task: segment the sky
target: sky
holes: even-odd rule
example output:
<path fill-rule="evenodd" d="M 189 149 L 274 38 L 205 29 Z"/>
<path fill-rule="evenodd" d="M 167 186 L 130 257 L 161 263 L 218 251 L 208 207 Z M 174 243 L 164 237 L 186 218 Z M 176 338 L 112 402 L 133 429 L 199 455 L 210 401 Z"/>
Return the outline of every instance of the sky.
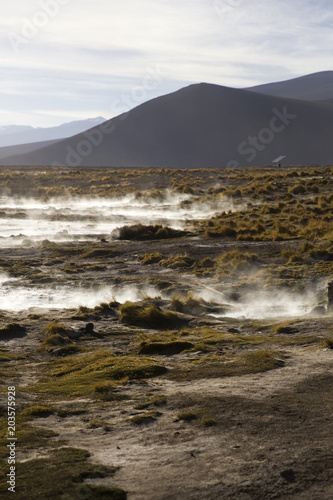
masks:
<path fill-rule="evenodd" d="M 0 24 L 0 125 L 16 124 L 48 127 L 71 121 L 102 116 L 108 119 L 151 99 L 194 83 L 205 82 L 240 88 L 292 78 L 320 71 L 332 70 L 333 26 L 333 5 L 331 0 L 193 0 L 27 0 L 2 2 Z"/>

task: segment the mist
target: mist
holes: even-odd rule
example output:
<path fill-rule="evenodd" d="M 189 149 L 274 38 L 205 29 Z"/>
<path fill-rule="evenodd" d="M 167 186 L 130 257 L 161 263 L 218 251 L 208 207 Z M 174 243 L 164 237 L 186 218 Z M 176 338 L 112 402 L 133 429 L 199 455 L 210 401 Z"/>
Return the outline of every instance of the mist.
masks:
<path fill-rule="evenodd" d="M 0 248 L 9 248 L 16 245 L 28 244 L 32 245 L 45 239 L 56 242 L 83 241 L 100 236 L 107 237 L 115 229 L 124 225 L 140 224 L 156 224 L 167 225 L 175 229 L 185 229 L 191 220 L 208 218 L 217 213 L 237 209 L 227 197 L 213 203 L 202 202 L 192 195 L 173 193 L 167 189 L 158 199 L 151 196 L 133 194 L 118 198 L 54 198 L 47 201 L 27 198 L 14 198 L 6 196 L 0 197 Z"/>

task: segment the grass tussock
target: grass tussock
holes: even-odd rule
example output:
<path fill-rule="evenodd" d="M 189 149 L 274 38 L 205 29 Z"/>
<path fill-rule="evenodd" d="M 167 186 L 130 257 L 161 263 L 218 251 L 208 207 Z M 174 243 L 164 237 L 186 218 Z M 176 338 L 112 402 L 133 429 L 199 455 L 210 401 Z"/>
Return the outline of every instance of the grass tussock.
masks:
<path fill-rule="evenodd" d="M 7 324 L 1 328 L 0 329 L 0 340 L 3 339 L 17 337 L 21 337 L 26 335 L 26 328 L 22 326 L 17 323 L 11 323 Z"/>
<path fill-rule="evenodd" d="M 162 254 L 158 252 L 153 252 L 155 253 L 146 253 L 138 256 L 138 261 L 145 265 L 153 264 L 158 263 L 164 258 Z"/>
<path fill-rule="evenodd" d="M 249 272 L 258 266 L 258 255 L 254 253 L 244 252 L 239 251 L 238 249 L 234 249 L 221 255 L 216 260 L 215 274 L 218 279 L 225 276 L 232 276 L 239 273 L 243 272 L 245 273 Z"/>
<path fill-rule="evenodd" d="M 129 302 L 129 301 L 119 307 L 121 323 L 122 322 L 129 325 L 151 329 L 168 329 L 176 327 L 186 323 L 184 319 L 172 312 L 168 311 L 165 312 L 153 305 L 145 305 Z"/>
<path fill-rule="evenodd" d="M 162 259 L 159 263 L 161 266 L 173 269 L 188 269 L 193 267 L 195 263 L 195 260 L 190 257 L 186 252 L 185 254 L 181 254 L 173 255 L 170 256 L 166 259 Z"/>
<path fill-rule="evenodd" d="M 323 348 L 324 348 L 332 350 L 333 348 L 333 340 L 332 338 L 330 339 L 325 339 L 323 344 Z"/>
<path fill-rule="evenodd" d="M 120 228 L 115 229 L 112 233 L 112 238 L 120 240 L 138 240 L 136 241 L 153 240 L 166 239 L 183 237 L 187 235 L 188 233 L 184 231 L 176 230 L 175 229 L 159 225 L 148 225 L 136 224 L 131 226 L 124 226 Z"/>
<path fill-rule="evenodd" d="M 67 329 L 56 321 L 54 321 L 50 323 L 45 327 L 45 333 L 49 335 L 66 335 L 67 333 Z"/>
<path fill-rule="evenodd" d="M 184 351 L 186 351 L 194 348 L 194 344 L 189 342 L 179 341 L 172 342 L 142 342 L 140 346 L 139 355 L 152 355 L 156 354 L 170 356 L 174 355 L 179 354 Z"/>
<path fill-rule="evenodd" d="M 144 425 L 153 423 L 163 414 L 160 412 L 155 410 L 151 410 L 151 411 L 146 412 L 134 416 L 129 419 L 130 423 L 134 424 L 135 425 Z"/>

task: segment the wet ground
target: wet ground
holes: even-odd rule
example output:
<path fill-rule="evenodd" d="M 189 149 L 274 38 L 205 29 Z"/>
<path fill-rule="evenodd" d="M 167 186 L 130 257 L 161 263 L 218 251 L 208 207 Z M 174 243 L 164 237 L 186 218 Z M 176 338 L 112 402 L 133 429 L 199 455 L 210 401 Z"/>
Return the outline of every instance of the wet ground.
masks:
<path fill-rule="evenodd" d="M 333 335 L 333 318 L 327 311 L 327 276 L 316 278 L 309 287 L 273 288 L 262 278 L 252 281 L 248 278 L 280 264 L 282 250 L 300 248 L 300 241 L 240 241 L 230 238 L 208 238 L 190 223 L 195 219 L 204 219 L 226 210 L 239 210 L 246 202 L 236 204 L 225 198 L 204 201 L 202 195 L 178 193 L 167 186 L 161 196 L 146 193 L 145 182 L 136 182 L 141 194 L 94 198 L 48 198 L 3 196 L 0 201 L 0 297 L 2 326 L 19 323 L 25 332 L 2 335 L 1 346 L 5 353 L 24 356 L 21 361 L 13 360 L 2 366 L 1 381 L 3 391 L 9 384 L 18 387 L 18 411 L 33 404 L 48 405 L 67 412 L 65 417 L 54 412 L 31 421 L 36 428 L 56 431 L 66 445 L 89 450 L 93 462 L 119 467 L 113 478 L 87 478 L 86 484 L 116 485 L 126 490 L 128 500 L 235 500 L 329 500 L 333 498 L 332 409 L 332 351 L 326 341 Z M 71 359 L 103 349 L 121 359 L 131 355 L 145 360 L 142 349 L 148 345 L 162 349 L 164 344 L 172 350 L 150 354 L 167 372 L 158 377 L 124 380 L 116 386 L 113 400 L 105 401 L 82 394 L 74 397 L 37 390 L 35 384 L 47 379 L 52 366 L 67 357 L 60 349 L 44 353 L 40 348 L 47 325 L 56 322 L 64 327 L 67 346 L 78 349 Z M 178 327 L 166 328 L 131 325 L 121 320 L 120 307 L 127 301 L 156 307 L 164 314 L 173 311 L 182 321 Z M 220 278 L 200 265 L 233 250 L 258 255 L 258 260 L 250 271 Z M 113 230 L 136 223 L 165 225 L 187 233 L 177 238 L 145 240 L 119 240 Z M 178 255 L 191 259 L 185 267 L 162 265 L 158 262 L 143 265 L 141 255 L 160 254 L 165 260 Z M 49 455 L 48 447 L 32 448 L 21 446 L 19 460 L 25 463 Z M 247 365 L 252 354 L 261 351 L 275 362 L 269 369 L 257 369 Z M 189 293 L 193 300 L 181 311 L 174 307 L 175 297 L 184 302 Z M 215 188 L 219 178 L 215 172 L 210 182 Z M 111 308 L 97 309 L 101 303 L 113 304 Z"/>

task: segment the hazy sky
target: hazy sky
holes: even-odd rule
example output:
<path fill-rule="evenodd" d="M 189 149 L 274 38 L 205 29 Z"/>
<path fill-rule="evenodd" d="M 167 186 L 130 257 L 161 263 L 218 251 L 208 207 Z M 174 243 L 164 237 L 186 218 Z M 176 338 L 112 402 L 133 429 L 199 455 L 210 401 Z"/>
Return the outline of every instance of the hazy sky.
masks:
<path fill-rule="evenodd" d="M 35 126 L 50 126 L 69 121 L 101 115 L 110 118 L 147 100 L 191 84 L 203 81 L 227 86 L 242 87 L 291 78 L 314 72 L 332 69 L 333 27 L 333 0 L 187 0 L 16 0 L 2 3 L 0 23 L 0 65 L 1 69 L 0 92 L 0 124 L 27 124 Z"/>

